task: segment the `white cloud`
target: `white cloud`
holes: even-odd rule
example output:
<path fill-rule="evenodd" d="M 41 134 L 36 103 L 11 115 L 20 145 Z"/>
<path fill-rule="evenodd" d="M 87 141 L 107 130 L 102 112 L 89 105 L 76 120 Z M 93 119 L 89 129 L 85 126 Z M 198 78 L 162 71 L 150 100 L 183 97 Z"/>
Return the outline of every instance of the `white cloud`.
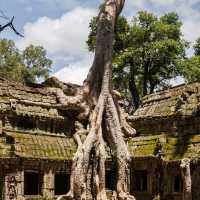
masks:
<path fill-rule="evenodd" d="M 89 27 L 89 22 L 92 16 L 96 14 L 95 10 L 91 9 L 84 9 L 79 7 L 65 14 L 60 18 L 56 19 L 52 19 L 47 17 L 40 17 L 37 21 L 33 23 L 29 23 L 25 24 L 24 29 L 24 38 L 19 39 L 17 42 L 17 46 L 22 49 L 29 45 L 29 44 L 40 45 L 44 46 L 51 54 L 61 54 L 67 56 L 78 56 L 87 52 L 86 46 L 85 42 L 87 38 L 89 30 L 88 25 Z"/>
<path fill-rule="evenodd" d="M 65 10 L 71 9 L 79 5 L 80 5 L 80 1 L 79 3 L 78 0 L 17 0 L 19 3 L 27 5 L 36 4 L 37 4 L 44 8 L 51 9 L 49 10 L 54 9 L 55 11 L 55 8 L 60 9 L 67 9 Z"/>
<path fill-rule="evenodd" d="M 178 0 L 151 0 L 149 1 L 154 4 L 167 5 L 173 4 L 176 3 L 174 2 Z"/>
<path fill-rule="evenodd" d="M 54 74 L 53 75 L 60 79 L 60 80 L 65 82 L 69 82 L 81 85 L 86 77 L 90 67 L 92 64 L 92 54 L 89 54 L 89 55 L 82 59 L 81 61 L 75 62 L 67 66 L 66 66 Z"/>
<path fill-rule="evenodd" d="M 29 13 L 31 13 L 33 10 L 32 6 L 27 6 L 26 8 L 25 6 L 25 11 Z"/>
<path fill-rule="evenodd" d="M 70 77 L 68 81 L 76 82 L 80 83 L 80 80 L 82 80 L 86 77 L 84 72 L 89 69 L 84 66 L 90 63 L 91 56 L 90 56 L 85 43 L 89 32 L 89 23 L 92 17 L 96 15 L 96 10 L 92 9 L 78 7 L 66 13 L 61 17 L 56 19 L 52 19 L 47 17 L 40 17 L 37 21 L 33 23 L 29 23 L 25 24 L 24 29 L 24 38 L 20 38 L 16 43 L 19 48 L 22 49 L 31 44 L 38 45 L 42 45 L 47 51 L 51 58 L 55 61 L 62 60 L 62 64 L 66 66 L 69 65 L 69 66 L 56 73 L 56 76 L 63 80 L 65 76 L 66 77 Z M 82 64 L 84 69 L 80 69 Z M 75 69 L 80 70 L 77 73 Z M 78 80 L 74 78 L 77 77 Z"/>
<path fill-rule="evenodd" d="M 37 0 L 39 4 L 46 8 L 50 10 L 55 10 L 55 8 L 57 9 L 68 10 L 72 9 L 80 5 L 80 2 L 77 0 Z"/>
<path fill-rule="evenodd" d="M 185 38 L 193 44 L 198 37 L 200 37 L 200 21 L 194 21 L 186 20 L 183 25 L 182 30 L 185 36 Z"/>

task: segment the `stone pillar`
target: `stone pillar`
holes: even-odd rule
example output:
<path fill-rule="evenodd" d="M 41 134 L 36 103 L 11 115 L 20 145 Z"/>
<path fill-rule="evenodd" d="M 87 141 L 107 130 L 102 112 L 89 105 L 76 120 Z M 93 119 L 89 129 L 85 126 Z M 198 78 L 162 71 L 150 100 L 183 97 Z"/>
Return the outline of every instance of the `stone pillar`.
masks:
<path fill-rule="evenodd" d="M 54 196 L 54 173 L 52 169 L 47 170 L 49 171 L 45 171 L 43 179 L 43 190 L 42 188 L 43 197 L 47 198 L 48 199 L 52 199 Z"/>
<path fill-rule="evenodd" d="M 3 131 L 3 124 L 1 118 L 0 120 L 0 135 L 2 135 Z"/>
<path fill-rule="evenodd" d="M 180 169 L 181 167 L 181 172 L 183 183 L 183 200 L 192 200 L 192 183 L 191 178 L 190 163 L 190 159 L 186 158 L 181 160 Z"/>
<path fill-rule="evenodd" d="M 172 178 L 169 173 L 168 170 L 169 172 L 168 165 L 166 163 L 163 163 L 162 167 L 163 166 L 162 176 L 161 191 L 162 191 L 161 194 L 161 200 L 162 198 L 164 199 L 168 194 L 172 193 L 172 184 L 171 180 Z"/>
<path fill-rule="evenodd" d="M 23 197 L 24 191 L 24 174 L 23 170 L 20 170 L 15 172 L 7 174 L 6 173 L 5 180 L 5 200 L 19 200 L 24 199 L 24 195 Z"/>
<path fill-rule="evenodd" d="M 24 170 L 19 170 L 21 171 L 17 171 L 16 175 L 17 187 L 17 199 L 24 199 Z"/>

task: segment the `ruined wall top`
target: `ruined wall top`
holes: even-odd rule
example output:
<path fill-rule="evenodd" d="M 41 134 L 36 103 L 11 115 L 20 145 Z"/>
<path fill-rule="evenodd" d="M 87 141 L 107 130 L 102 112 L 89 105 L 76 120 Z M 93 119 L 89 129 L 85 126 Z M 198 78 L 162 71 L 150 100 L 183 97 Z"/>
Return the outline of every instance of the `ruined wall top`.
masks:
<path fill-rule="evenodd" d="M 71 84 L 65 84 L 61 82 L 54 78 L 48 79 L 45 83 L 41 84 L 33 84 L 29 86 L 26 86 L 20 83 L 10 81 L 0 78 L 0 113 L 13 113 L 18 115 L 27 116 L 37 116 L 42 117 L 63 119 L 65 114 L 62 112 L 63 108 L 58 102 L 56 96 L 48 91 L 48 87 L 61 87 L 55 84 L 57 80 L 57 84 L 62 84 L 62 86 L 68 94 L 68 95 L 72 95 L 79 86 Z"/>
<path fill-rule="evenodd" d="M 174 116 L 188 116 L 198 114 L 200 107 L 199 105 L 200 101 L 200 83 L 196 82 L 196 83 L 187 84 L 178 86 L 165 90 L 153 93 L 153 94 L 145 96 L 143 99 L 142 104 L 139 109 L 135 112 L 132 118 L 132 119 L 145 118 L 158 118 Z"/>
<path fill-rule="evenodd" d="M 48 117 L 53 118 L 63 118 L 62 113 L 58 111 L 64 109 L 57 100 L 56 96 L 48 91 L 48 87 L 57 87 L 62 88 L 67 95 L 71 95 L 73 96 L 80 87 L 80 86 L 72 84 L 67 84 L 59 81 L 58 79 L 54 78 L 47 79 L 43 84 L 33 84 L 29 86 L 26 86 L 20 83 L 10 81 L 0 78 L 0 113 L 10 111 L 14 112 L 19 115 L 31 115 Z M 199 107 L 200 99 L 200 83 L 196 82 L 191 84 L 182 85 L 148 95 L 143 98 L 142 104 L 131 117 L 134 120 L 140 118 L 154 118 L 174 116 L 186 116 L 193 115 L 199 112 L 200 106 Z"/>

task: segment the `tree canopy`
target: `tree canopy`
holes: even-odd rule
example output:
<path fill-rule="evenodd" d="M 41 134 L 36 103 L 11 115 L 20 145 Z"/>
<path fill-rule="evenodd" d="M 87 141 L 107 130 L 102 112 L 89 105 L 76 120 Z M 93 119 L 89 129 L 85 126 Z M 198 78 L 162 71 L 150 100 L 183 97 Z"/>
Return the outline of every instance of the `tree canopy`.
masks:
<path fill-rule="evenodd" d="M 168 83 L 169 79 L 178 74 L 177 60 L 185 58 L 185 50 L 188 44 L 182 37 L 181 28 L 182 24 L 177 14 L 173 12 L 164 15 L 160 17 L 158 17 L 151 13 L 145 11 L 141 11 L 133 18 L 132 22 L 128 22 L 125 17 L 119 17 L 116 26 L 115 33 L 115 37 L 113 49 L 113 80 L 115 89 L 120 91 L 128 102 L 132 99 L 132 103 L 136 109 L 139 105 L 141 96 L 152 93 L 156 88 L 164 88 Z M 90 33 L 87 42 L 89 50 L 94 51 L 96 39 L 95 37 L 97 28 L 96 23 L 97 18 L 93 18 L 90 24 Z"/>
<path fill-rule="evenodd" d="M 50 69 L 52 64 L 52 62 L 46 55 L 46 51 L 43 47 L 39 46 L 35 46 L 31 45 L 27 47 L 24 51 L 20 51 L 16 46 L 14 42 L 10 40 L 3 39 L 1 40 L 0 41 L 0 76 L 9 79 L 26 83 L 32 83 L 36 82 L 38 78 L 45 79 L 49 76 Z"/>
<path fill-rule="evenodd" d="M 188 58 L 179 60 L 177 63 L 178 69 L 179 69 L 179 73 L 185 78 L 186 82 L 191 82 L 200 81 L 200 36 L 196 41 L 194 45 L 193 46 L 194 51 L 194 55 Z"/>

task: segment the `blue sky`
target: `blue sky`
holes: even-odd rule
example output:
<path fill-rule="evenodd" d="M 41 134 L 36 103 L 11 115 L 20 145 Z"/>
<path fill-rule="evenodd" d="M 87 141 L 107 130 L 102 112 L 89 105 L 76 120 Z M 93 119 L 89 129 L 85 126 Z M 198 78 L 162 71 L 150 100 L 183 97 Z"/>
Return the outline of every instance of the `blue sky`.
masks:
<path fill-rule="evenodd" d="M 92 16 L 96 15 L 98 6 L 103 1 L 99 0 L 0 0 L 0 8 L 8 16 L 15 15 L 15 23 L 18 30 L 24 34 L 25 38 L 20 38 L 8 30 L 1 34 L 0 37 L 15 40 L 18 48 L 22 49 L 31 44 L 44 46 L 47 50 L 49 57 L 54 61 L 52 70 L 52 74 L 64 81 L 68 82 L 81 83 L 86 76 L 93 59 L 93 54 L 88 52 L 85 42 L 89 31 L 88 26 L 90 20 Z M 172 11 L 177 12 L 181 18 L 183 25 L 182 29 L 185 38 L 192 43 L 200 36 L 200 0 L 126 0 L 125 7 L 122 13 L 130 19 L 140 10 L 146 10 L 159 15 Z M 6 22 L 0 19 L 1 24 Z"/>

